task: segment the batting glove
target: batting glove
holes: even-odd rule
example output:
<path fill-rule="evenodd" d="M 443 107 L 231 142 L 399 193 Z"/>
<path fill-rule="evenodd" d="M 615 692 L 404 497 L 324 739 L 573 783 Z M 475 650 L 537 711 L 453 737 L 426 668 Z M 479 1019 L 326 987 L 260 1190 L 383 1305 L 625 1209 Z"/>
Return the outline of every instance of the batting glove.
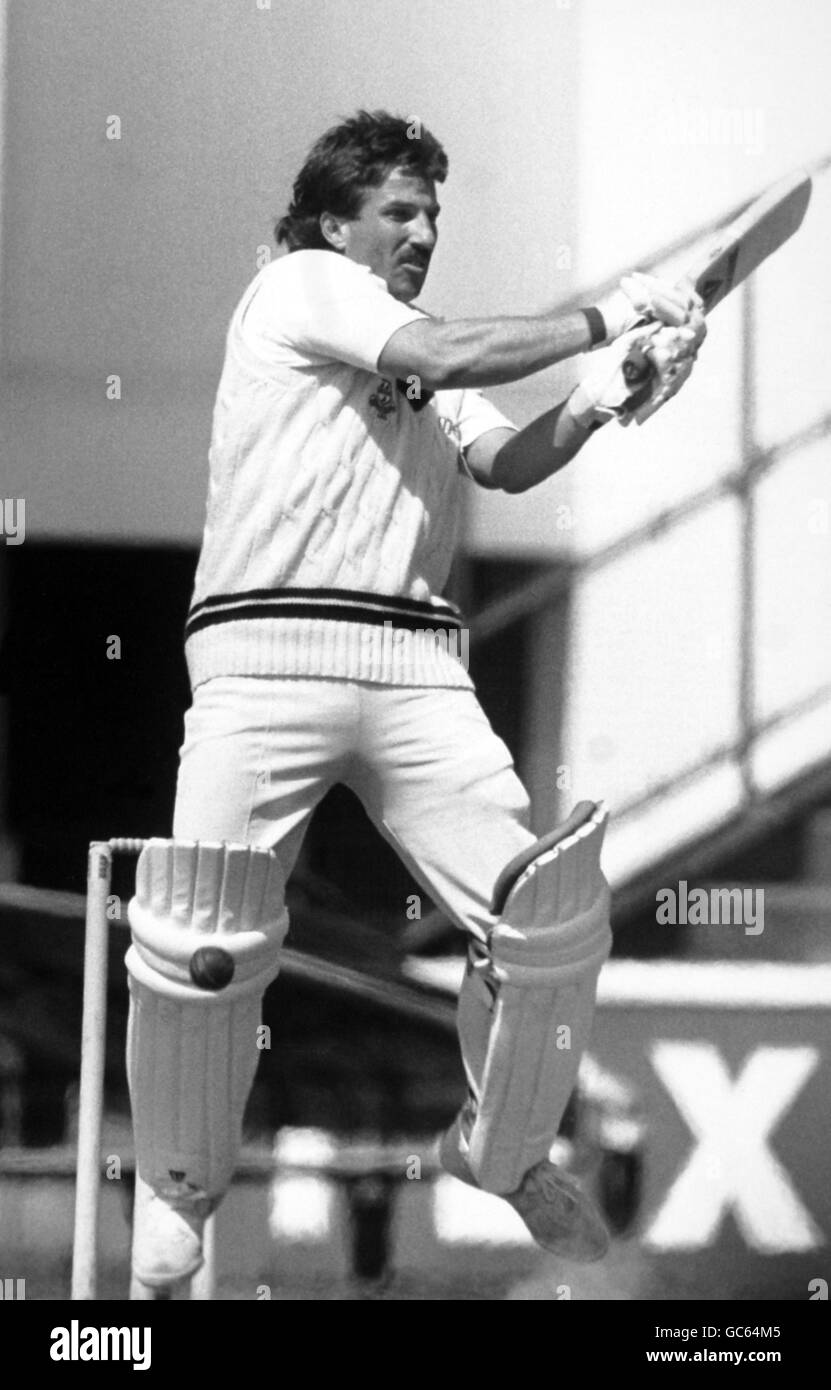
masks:
<path fill-rule="evenodd" d="M 587 371 L 569 397 L 568 408 L 572 416 L 584 429 L 591 430 L 625 413 L 627 407 L 634 408 L 648 401 L 652 386 L 652 367 L 647 358 L 647 349 L 651 335 L 656 330 L 647 326 L 640 326 L 619 337 L 611 346 L 591 357 Z M 643 373 L 642 381 L 634 382 L 627 378 L 626 367 L 632 363 L 645 364 L 637 369 Z"/>
<path fill-rule="evenodd" d="M 691 373 L 698 349 L 707 332 L 703 314 L 694 308 L 689 314 L 687 324 L 677 327 L 659 324 L 640 325 L 619 337 L 609 348 L 593 357 L 588 371 L 570 396 L 568 404 L 571 415 L 585 429 L 594 429 L 614 417 L 627 426 L 634 419 L 641 424 L 678 392 Z"/>
<path fill-rule="evenodd" d="M 703 303 L 688 280 L 673 284 L 656 276 L 636 271 L 622 278 L 619 287 L 597 305 L 606 329 L 605 343 L 611 343 L 643 321 L 654 321 L 676 327 L 685 324 L 692 309 L 703 310 Z"/>
<path fill-rule="evenodd" d="M 644 352 L 650 371 L 648 378 L 649 393 L 645 401 L 630 399 L 618 417 L 621 424 L 628 425 L 633 419 L 641 425 L 679 392 L 691 374 L 699 348 L 707 333 L 707 326 L 702 312 L 696 308 L 691 313 L 687 324 L 678 328 L 662 326 L 652 331 Z M 632 372 L 630 363 L 625 363 L 623 369 L 632 384 L 636 385 L 637 372 Z"/>

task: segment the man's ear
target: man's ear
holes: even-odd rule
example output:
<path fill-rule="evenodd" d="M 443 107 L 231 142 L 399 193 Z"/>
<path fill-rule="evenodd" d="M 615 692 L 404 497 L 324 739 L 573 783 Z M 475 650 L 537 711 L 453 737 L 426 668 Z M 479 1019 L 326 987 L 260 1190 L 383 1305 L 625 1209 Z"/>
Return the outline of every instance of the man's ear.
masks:
<path fill-rule="evenodd" d="M 328 212 L 324 212 L 320 216 L 319 223 L 323 237 L 336 250 L 343 252 L 347 246 L 346 220 Z"/>

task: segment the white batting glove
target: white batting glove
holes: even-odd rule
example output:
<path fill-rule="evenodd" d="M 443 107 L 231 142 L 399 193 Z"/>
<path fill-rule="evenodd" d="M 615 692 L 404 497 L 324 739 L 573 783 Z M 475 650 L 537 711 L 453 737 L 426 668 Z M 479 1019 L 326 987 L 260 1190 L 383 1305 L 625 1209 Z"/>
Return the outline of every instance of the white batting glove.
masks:
<path fill-rule="evenodd" d="M 648 359 L 647 350 L 652 333 L 657 331 L 655 326 L 641 325 L 618 338 L 610 347 L 593 355 L 588 362 L 588 370 L 569 397 L 568 408 L 573 418 L 586 430 L 593 429 L 613 418 L 618 418 L 629 409 L 634 409 L 648 401 L 652 388 L 653 368 Z M 640 378 L 636 383 L 627 378 L 625 366 L 632 361 L 638 361 Z"/>
<path fill-rule="evenodd" d="M 707 333 L 707 326 L 702 312 L 696 309 L 691 312 L 688 324 L 677 328 L 663 326 L 653 329 L 644 354 L 651 369 L 649 397 L 643 402 L 629 401 L 618 418 L 621 424 L 627 425 L 634 419 L 638 424 L 642 424 L 678 393 L 690 376 L 697 357 L 698 350 Z M 624 365 L 624 375 L 632 379 L 632 372 Z"/>
<path fill-rule="evenodd" d="M 608 348 L 591 359 L 589 369 L 569 398 L 569 412 L 584 429 L 593 429 L 614 417 L 627 426 L 633 418 L 641 424 L 678 392 L 690 374 L 700 345 L 706 335 L 706 323 L 700 310 L 692 309 L 687 325 L 642 324 L 621 336 Z"/>
<path fill-rule="evenodd" d="M 691 311 L 703 309 L 703 303 L 688 280 L 674 285 L 656 276 L 636 271 L 621 278 L 619 287 L 597 305 L 606 329 L 605 343 L 612 342 L 641 322 L 654 321 L 677 327 L 685 324 Z"/>

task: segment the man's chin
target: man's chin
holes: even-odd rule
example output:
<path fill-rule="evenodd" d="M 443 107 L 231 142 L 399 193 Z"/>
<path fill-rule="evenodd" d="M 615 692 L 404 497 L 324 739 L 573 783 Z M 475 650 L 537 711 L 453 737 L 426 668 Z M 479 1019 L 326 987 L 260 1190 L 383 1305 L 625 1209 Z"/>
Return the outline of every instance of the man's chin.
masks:
<path fill-rule="evenodd" d="M 404 303 L 408 303 L 416 299 L 421 292 L 426 278 L 426 271 L 420 271 L 398 270 L 388 284 L 389 291 L 393 297 Z"/>

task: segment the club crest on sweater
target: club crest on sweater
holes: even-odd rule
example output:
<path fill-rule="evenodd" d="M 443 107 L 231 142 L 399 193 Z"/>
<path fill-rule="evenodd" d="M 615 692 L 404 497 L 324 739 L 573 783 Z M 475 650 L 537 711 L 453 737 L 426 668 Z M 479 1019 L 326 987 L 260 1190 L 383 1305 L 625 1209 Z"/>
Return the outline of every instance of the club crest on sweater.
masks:
<path fill-rule="evenodd" d="M 396 406 L 390 379 L 383 378 L 380 382 L 378 388 L 369 398 L 369 404 L 381 420 L 386 421 L 389 415 L 394 413 Z"/>

